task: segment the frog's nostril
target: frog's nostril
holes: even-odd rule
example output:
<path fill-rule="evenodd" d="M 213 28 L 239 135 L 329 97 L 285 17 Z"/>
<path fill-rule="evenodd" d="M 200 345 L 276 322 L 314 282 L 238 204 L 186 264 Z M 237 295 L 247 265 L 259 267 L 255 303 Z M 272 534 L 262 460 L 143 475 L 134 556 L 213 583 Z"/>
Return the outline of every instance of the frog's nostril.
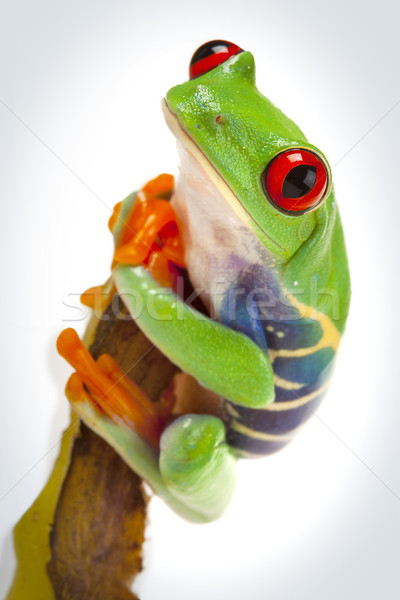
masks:
<path fill-rule="evenodd" d="M 193 79 L 211 70 L 227 60 L 231 57 L 243 51 L 239 46 L 228 41 L 222 40 L 214 40 L 204 44 L 197 49 L 191 60 L 189 70 L 189 78 Z"/>

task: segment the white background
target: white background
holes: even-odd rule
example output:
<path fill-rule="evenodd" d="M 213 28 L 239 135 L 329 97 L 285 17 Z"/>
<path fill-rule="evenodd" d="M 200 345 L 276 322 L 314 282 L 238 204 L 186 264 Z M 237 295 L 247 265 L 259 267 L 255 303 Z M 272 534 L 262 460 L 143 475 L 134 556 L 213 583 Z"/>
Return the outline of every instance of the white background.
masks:
<path fill-rule="evenodd" d="M 54 351 L 57 332 L 81 316 L 76 294 L 107 279 L 112 247 L 106 224 L 112 206 L 131 191 L 162 171 L 177 172 L 174 140 L 163 122 L 159 103 L 168 88 L 187 79 L 188 60 L 200 44 L 214 38 L 227 38 L 254 53 L 260 90 L 292 117 L 330 160 L 347 240 L 353 284 L 351 313 L 333 387 L 320 411 L 290 447 L 273 457 L 241 463 L 237 494 L 227 514 L 217 523 L 198 527 L 182 521 L 156 499 L 151 502 L 144 571 L 134 585 L 142 600 L 260 599 L 389 600 L 399 598 L 400 506 L 398 367 L 399 142 L 400 102 L 398 26 L 400 14 L 397 1 L 253 1 L 148 2 L 91 0 L 1 0 L 0 5 L 0 181 L 2 269 L 1 317 L 1 362 L 0 595 L 3 599 L 14 569 L 11 528 L 43 487 L 58 450 L 57 443 L 68 421 L 68 407 L 62 391 L 70 369 Z M 86 322 L 71 323 L 82 334 Z"/>

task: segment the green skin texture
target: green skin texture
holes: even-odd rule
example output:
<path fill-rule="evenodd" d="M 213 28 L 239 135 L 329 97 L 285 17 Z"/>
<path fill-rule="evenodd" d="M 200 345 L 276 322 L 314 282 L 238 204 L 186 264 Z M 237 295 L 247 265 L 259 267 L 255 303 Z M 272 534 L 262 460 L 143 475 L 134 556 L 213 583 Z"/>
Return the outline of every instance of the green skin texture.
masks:
<path fill-rule="evenodd" d="M 202 76 L 171 89 L 166 96 L 168 106 L 178 119 L 180 124 L 228 185 L 251 218 L 249 224 L 278 267 L 283 287 L 291 293 L 302 290 L 301 303 L 317 308 L 332 320 L 341 334 L 344 328 L 350 297 L 350 285 L 342 229 L 332 187 L 324 202 L 314 211 L 298 216 L 282 214 L 267 200 L 261 184 L 261 176 L 266 166 L 277 153 L 297 146 L 321 153 L 307 141 L 300 129 L 256 89 L 254 59 L 250 52 L 242 52 Z M 248 337 L 204 316 L 182 302 L 170 289 L 162 288 L 144 268 L 118 265 L 113 272 L 115 284 L 140 328 L 158 348 L 185 372 L 193 376 L 205 387 L 235 403 L 254 408 L 262 408 L 274 400 L 273 374 L 268 355 Z M 174 421 L 162 434 L 159 455 L 148 448 L 143 440 L 108 422 L 104 416 L 95 415 L 88 424 L 107 440 L 176 512 L 195 522 L 217 519 L 225 510 L 233 494 L 235 477 L 235 460 L 233 452 L 226 443 L 224 426 L 218 418 L 210 415 L 187 415 Z M 340 299 L 339 315 L 334 314 L 331 294 L 323 294 L 327 287 Z M 144 309 L 135 315 L 138 295 Z M 132 198 L 128 196 L 121 211 L 127 211 Z M 216 121 L 218 115 L 223 115 L 223 123 Z M 128 293 L 135 289 L 134 297 Z"/>

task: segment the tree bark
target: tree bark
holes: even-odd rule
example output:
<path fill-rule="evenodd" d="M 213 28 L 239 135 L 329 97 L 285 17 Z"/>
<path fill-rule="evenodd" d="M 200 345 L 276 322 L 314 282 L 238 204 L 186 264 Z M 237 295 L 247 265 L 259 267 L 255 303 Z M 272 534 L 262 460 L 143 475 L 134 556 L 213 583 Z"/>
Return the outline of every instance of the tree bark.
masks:
<path fill-rule="evenodd" d="M 109 445 L 81 423 L 80 436 L 75 439 L 68 471 L 62 486 L 54 518 L 51 536 L 51 559 L 46 568 L 54 590 L 56 600 L 134 600 L 138 597 L 130 591 L 133 580 L 142 569 L 142 546 L 145 535 L 147 499 L 140 478 L 129 468 Z M 136 381 L 153 401 L 157 402 L 165 388 L 170 384 L 177 369 L 165 356 L 156 349 L 131 319 L 116 295 L 97 323 L 89 350 L 95 359 L 103 353 L 110 354 L 130 378 Z"/>

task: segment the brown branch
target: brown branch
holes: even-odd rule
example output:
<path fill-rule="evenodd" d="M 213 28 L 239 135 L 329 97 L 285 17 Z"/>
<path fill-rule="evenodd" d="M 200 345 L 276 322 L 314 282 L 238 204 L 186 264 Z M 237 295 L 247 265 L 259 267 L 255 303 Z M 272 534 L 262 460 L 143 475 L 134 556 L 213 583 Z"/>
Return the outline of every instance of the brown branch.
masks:
<path fill-rule="evenodd" d="M 55 515 L 51 538 L 52 556 L 47 569 L 57 600 L 133 600 L 137 597 L 130 590 L 131 584 L 142 567 L 142 545 L 144 538 L 146 518 L 146 498 L 140 478 L 130 470 L 110 446 L 81 423 L 81 435 L 75 440 L 70 465 L 62 487 Z M 114 299 L 98 322 L 90 352 L 96 358 L 104 352 L 109 353 L 129 376 L 137 382 L 154 402 L 159 399 L 162 392 L 170 383 L 177 369 L 169 360 L 154 347 L 128 316 L 120 301 Z M 119 305 L 119 315 L 115 315 L 115 307 Z"/>

